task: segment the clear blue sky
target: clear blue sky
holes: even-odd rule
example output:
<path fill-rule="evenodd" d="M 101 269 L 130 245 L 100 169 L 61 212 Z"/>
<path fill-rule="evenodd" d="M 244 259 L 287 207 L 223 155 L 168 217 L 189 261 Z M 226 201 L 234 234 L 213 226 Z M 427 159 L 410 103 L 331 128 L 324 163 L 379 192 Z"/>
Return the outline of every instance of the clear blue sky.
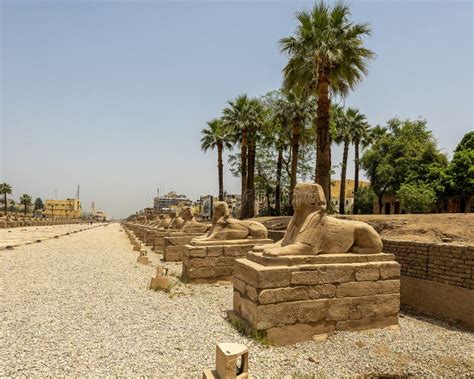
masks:
<path fill-rule="evenodd" d="M 200 133 L 206 121 L 218 115 L 228 99 L 242 93 L 258 96 L 281 86 L 281 70 L 287 59 L 279 53 L 278 40 L 293 33 L 296 25 L 294 12 L 312 6 L 310 1 L 214 2 L 188 1 L 177 2 L 143 1 L 112 2 L 106 1 L 1 1 L 1 139 L 0 180 L 12 184 L 15 198 L 29 192 L 33 197 L 52 198 L 57 188 L 58 198 L 75 196 L 76 187 L 80 182 L 83 207 L 88 211 L 92 201 L 115 217 L 122 217 L 150 204 L 157 188 L 182 192 L 194 198 L 202 194 L 217 193 L 216 152 L 201 153 L 199 145 Z M 471 1 L 373 2 L 350 2 L 354 21 L 371 23 L 373 34 L 366 43 L 377 55 L 367 78 L 346 101 L 347 105 L 359 107 L 372 124 L 381 123 L 394 116 L 426 118 L 443 151 L 450 154 L 465 132 L 473 129 L 473 5 Z M 239 180 L 226 174 L 224 187 L 231 192 L 239 192 Z M 340 163 L 341 151 L 336 147 L 333 162 Z"/>

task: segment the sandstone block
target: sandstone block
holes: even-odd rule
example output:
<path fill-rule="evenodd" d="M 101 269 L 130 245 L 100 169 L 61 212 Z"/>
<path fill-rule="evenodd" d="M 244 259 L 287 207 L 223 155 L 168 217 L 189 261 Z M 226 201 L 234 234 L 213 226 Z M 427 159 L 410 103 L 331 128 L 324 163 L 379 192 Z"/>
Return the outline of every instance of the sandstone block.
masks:
<path fill-rule="evenodd" d="M 223 247 L 221 246 L 210 246 L 205 248 L 207 249 L 206 252 L 207 256 L 213 257 L 222 256 L 223 254 Z"/>
<path fill-rule="evenodd" d="M 241 294 L 245 294 L 246 283 L 242 281 L 234 276 L 232 279 L 234 290 L 236 290 L 240 292 Z"/>
<path fill-rule="evenodd" d="M 388 263 L 382 263 L 379 268 L 380 275 L 380 279 L 396 279 L 400 277 L 400 271 L 401 265 L 396 262 L 392 262 Z"/>
<path fill-rule="evenodd" d="M 207 255 L 206 249 L 205 248 L 201 248 L 186 246 L 184 251 L 188 252 L 183 254 L 190 256 L 188 257 L 206 257 Z"/>
<path fill-rule="evenodd" d="M 379 266 L 377 265 L 365 265 L 367 266 L 357 267 L 355 270 L 355 279 L 358 281 L 374 281 L 379 279 Z"/>
<path fill-rule="evenodd" d="M 322 265 L 315 270 L 309 271 L 296 271 L 291 274 L 291 285 L 313 285 L 329 283 L 342 283 L 352 281 L 354 280 L 354 266 L 350 264 L 335 264 L 333 265 Z"/>
<path fill-rule="evenodd" d="M 281 327 L 274 327 L 267 330 L 267 337 L 274 345 L 279 346 L 287 345 L 304 341 L 309 339 L 308 336 L 318 335 L 322 334 L 329 333 L 335 330 L 335 322 L 323 320 L 322 321 L 310 324 L 304 324 L 298 323 Z"/>
<path fill-rule="evenodd" d="M 248 252 L 252 249 L 252 246 L 247 246 L 243 245 L 245 246 L 225 246 L 223 250 L 225 256 L 237 257 L 241 258 L 246 256 Z"/>

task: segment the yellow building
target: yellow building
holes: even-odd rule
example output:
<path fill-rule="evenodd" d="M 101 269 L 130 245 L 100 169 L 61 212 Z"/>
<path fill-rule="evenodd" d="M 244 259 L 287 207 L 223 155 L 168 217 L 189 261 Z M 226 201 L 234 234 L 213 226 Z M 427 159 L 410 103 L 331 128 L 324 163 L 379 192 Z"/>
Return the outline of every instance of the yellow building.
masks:
<path fill-rule="evenodd" d="M 355 181 L 351 179 L 346 179 L 345 188 L 345 209 L 346 213 L 351 211 L 354 201 L 354 189 Z M 331 202 L 336 211 L 340 210 L 339 209 L 339 205 L 341 186 L 341 180 L 331 180 Z M 359 180 L 359 188 L 370 186 L 370 182 L 364 181 Z"/>
<path fill-rule="evenodd" d="M 82 213 L 82 209 L 81 204 L 79 199 L 74 199 L 56 200 L 46 199 L 43 211 L 43 215 L 50 217 L 56 217 L 79 218 Z"/>

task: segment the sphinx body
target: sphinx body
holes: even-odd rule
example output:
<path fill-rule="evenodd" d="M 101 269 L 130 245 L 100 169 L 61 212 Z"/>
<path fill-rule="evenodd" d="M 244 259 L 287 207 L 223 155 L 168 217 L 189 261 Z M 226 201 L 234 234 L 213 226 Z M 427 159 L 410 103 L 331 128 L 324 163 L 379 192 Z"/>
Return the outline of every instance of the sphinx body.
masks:
<path fill-rule="evenodd" d="M 207 236 L 194 239 L 200 242 L 209 241 L 237 240 L 242 239 L 264 239 L 268 237 L 268 232 L 264 225 L 258 222 L 250 220 L 239 220 L 232 217 L 226 203 L 222 201 L 215 203 L 213 210 L 213 224 Z"/>
<path fill-rule="evenodd" d="M 184 221 L 181 231 L 187 233 L 206 233 L 210 229 L 211 225 L 206 224 L 202 223 L 196 221 L 191 207 L 184 207 L 181 213 L 181 216 Z"/>
<path fill-rule="evenodd" d="M 170 226 L 173 220 L 169 215 L 165 215 L 162 220 L 159 226 L 161 228 L 168 229 Z"/>
<path fill-rule="evenodd" d="M 179 217 L 174 217 L 171 222 L 168 228 L 169 229 L 176 229 L 180 230 L 183 226 L 184 225 L 184 221 L 182 217 L 178 216 Z"/>
<path fill-rule="evenodd" d="M 294 214 L 289 224 L 283 239 L 274 244 L 254 247 L 254 251 L 261 251 L 268 256 L 333 254 L 342 253 L 375 254 L 382 252 L 382 241 L 377 232 L 367 223 L 356 221 L 338 219 L 325 215 L 326 201 L 323 190 L 319 184 L 298 184 L 295 188 L 293 199 Z"/>

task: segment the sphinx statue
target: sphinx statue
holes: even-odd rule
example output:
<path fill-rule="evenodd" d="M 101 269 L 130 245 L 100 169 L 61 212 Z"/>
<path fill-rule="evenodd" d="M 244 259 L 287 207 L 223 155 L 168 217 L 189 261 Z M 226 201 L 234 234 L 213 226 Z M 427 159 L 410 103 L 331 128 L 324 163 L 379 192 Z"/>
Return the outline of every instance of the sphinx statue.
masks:
<path fill-rule="evenodd" d="M 181 215 L 176 216 L 176 213 L 173 213 L 171 217 L 172 217 L 172 220 L 168 228 L 169 229 L 176 229 L 180 230 L 182 228 L 184 224 L 184 220 L 181 216 Z"/>
<path fill-rule="evenodd" d="M 161 228 L 168 229 L 170 226 L 173 220 L 173 219 L 170 215 L 166 214 L 167 215 L 164 215 L 162 220 L 159 226 Z"/>
<path fill-rule="evenodd" d="M 155 219 L 151 222 L 150 227 L 155 228 L 159 228 L 163 219 L 164 216 L 161 214 L 159 214 L 159 215 L 155 217 Z"/>
<path fill-rule="evenodd" d="M 266 239 L 268 236 L 268 232 L 265 226 L 258 222 L 250 220 L 239 220 L 232 217 L 229 210 L 227 203 L 221 201 L 214 203 L 213 212 L 213 223 L 209 232 L 208 235 L 192 240 L 200 242 L 210 241 L 222 241 L 229 240 L 252 239 Z"/>
<path fill-rule="evenodd" d="M 191 207 L 184 207 L 181 213 L 181 216 L 184 221 L 181 231 L 187 233 L 206 233 L 210 229 L 211 225 L 206 224 L 202 223 L 196 221 Z"/>
<path fill-rule="evenodd" d="M 345 253 L 368 254 L 382 253 L 382 242 L 380 236 L 369 224 L 359 221 L 343 220 L 325 215 L 326 201 L 321 185 L 314 183 L 309 184 L 301 183 L 296 185 L 294 192 L 292 204 L 294 209 L 294 213 L 283 239 L 273 244 L 255 246 L 253 251 L 260 252 L 267 256 L 308 255 Z"/>

